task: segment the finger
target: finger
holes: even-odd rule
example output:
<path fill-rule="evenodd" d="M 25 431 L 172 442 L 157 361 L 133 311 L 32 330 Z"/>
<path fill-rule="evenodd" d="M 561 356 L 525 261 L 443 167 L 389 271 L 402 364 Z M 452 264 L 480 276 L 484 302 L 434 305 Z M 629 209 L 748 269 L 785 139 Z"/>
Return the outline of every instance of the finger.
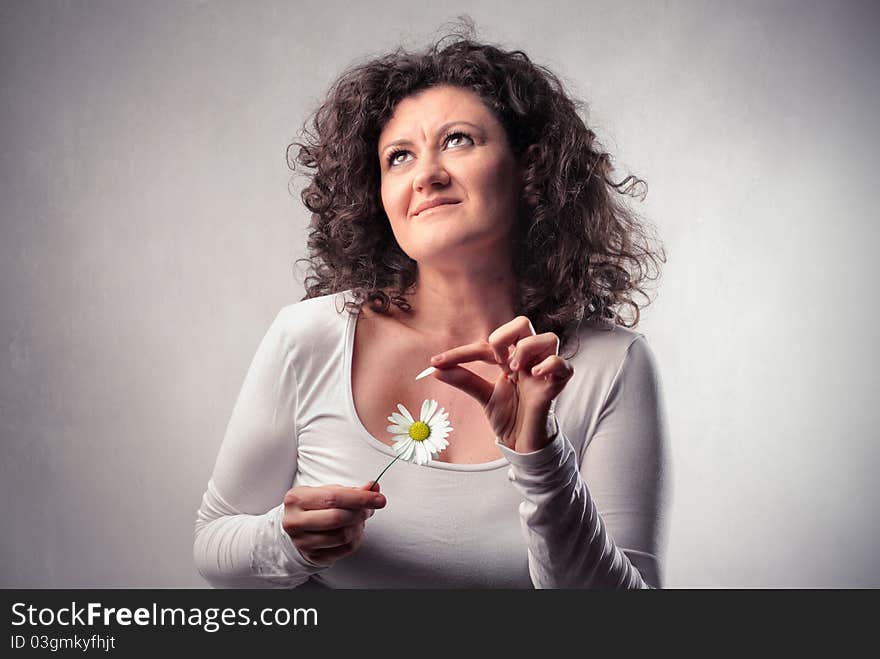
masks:
<path fill-rule="evenodd" d="M 557 355 L 551 355 L 531 368 L 531 374 L 535 377 L 543 378 L 549 382 L 566 382 L 574 375 L 574 369 L 568 362 Z"/>
<path fill-rule="evenodd" d="M 295 543 L 298 549 L 311 551 L 319 549 L 328 549 L 345 545 L 350 543 L 357 539 L 364 532 L 364 525 L 362 521 L 360 524 L 346 527 L 327 532 L 316 532 L 304 533 L 297 537 Z"/>
<path fill-rule="evenodd" d="M 307 558 L 316 564 L 325 565 L 331 565 L 340 559 L 353 553 L 360 547 L 363 541 L 363 536 L 350 543 L 329 549 L 321 549 L 309 552 Z"/>
<path fill-rule="evenodd" d="M 385 506 L 386 502 L 384 495 L 359 488 L 336 486 L 322 486 L 320 487 L 298 487 L 290 491 L 285 499 L 286 504 L 288 497 L 295 499 L 292 503 L 303 510 L 317 510 L 338 508 L 354 510 L 365 508 L 381 508 Z"/>
<path fill-rule="evenodd" d="M 288 533 L 295 537 L 304 533 L 328 531 L 338 529 L 355 524 L 361 523 L 367 519 L 369 510 L 365 509 L 357 510 L 330 509 L 322 510 L 293 512 L 285 521 L 288 528 Z"/>
<path fill-rule="evenodd" d="M 492 364 L 498 364 L 496 357 L 490 345 L 485 341 L 476 342 L 452 348 L 432 357 L 431 360 L 431 365 L 437 368 L 446 368 L 454 365 L 476 361 L 481 361 Z"/>
<path fill-rule="evenodd" d="M 511 369 L 515 371 L 519 370 L 526 372 L 539 362 L 558 353 L 559 340 L 556 334 L 548 332 L 538 335 L 527 337 L 518 341 L 510 361 Z"/>
<path fill-rule="evenodd" d="M 488 403 L 494 390 L 494 385 L 467 369 L 457 366 L 452 366 L 435 372 L 433 377 L 437 379 L 461 390 L 473 397 L 483 406 Z"/>
<path fill-rule="evenodd" d="M 488 338 L 488 342 L 497 358 L 502 361 L 498 363 L 507 364 L 510 353 L 510 348 L 515 346 L 521 340 L 536 334 L 533 326 L 528 318 L 524 316 L 519 316 L 493 331 Z"/>

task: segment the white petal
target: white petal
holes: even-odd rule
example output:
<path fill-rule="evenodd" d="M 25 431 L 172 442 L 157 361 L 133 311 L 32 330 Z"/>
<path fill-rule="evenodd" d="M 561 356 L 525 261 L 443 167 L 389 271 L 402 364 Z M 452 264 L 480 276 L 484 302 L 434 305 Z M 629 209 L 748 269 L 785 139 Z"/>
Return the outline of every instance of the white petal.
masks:
<path fill-rule="evenodd" d="M 387 432 L 394 434 L 408 435 L 409 427 L 404 427 L 397 425 L 390 425 L 386 427 Z"/>
<path fill-rule="evenodd" d="M 416 460 L 417 464 L 422 465 L 427 464 L 430 460 L 430 456 L 428 450 L 424 447 L 423 442 L 416 442 L 416 452 L 417 456 Z"/>
<path fill-rule="evenodd" d="M 391 422 L 408 428 L 411 422 L 407 420 L 404 416 L 395 412 L 391 414 L 387 419 Z"/>
<path fill-rule="evenodd" d="M 422 422 L 426 420 L 426 415 L 430 407 L 430 400 L 427 399 L 423 401 L 419 418 Z"/>
<path fill-rule="evenodd" d="M 449 426 L 449 422 L 445 420 L 439 420 L 435 418 L 429 425 L 433 429 L 441 429 Z"/>
<path fill-rule="evenodd" d="M 431 454 L 432 455 L 436 455 L 442 450 L 443 446 L 436 441 L 435 442 L 433 437 L 432 437 L 427 439 L 423 442 L 427 447 Z"/>
<path fill-rule="evenodd" d="M 423 421 L 431 426 L 431 419 L 437 409 L 438 404 L 436 400 L 430 400 L 428 410 L 427 415 L 422 418 Z M 423 412 L 424 410 L 424 404 L 423 406 Z"/>
<path fill-rule="evenodd" d="M 412 416 L 409 412 L 402 404 L 398 403 L 397 407 L 403 415 L 410 423 L 414 423 L 415 421 Z"/>
<path fill-rule="evenodd" d="M 428 367 L 417 375 L 414 380 L 418 380 L 422 378 L 426 377 L 436 371 L 436 367 Z"/>
<path fill-rule="evenodd" d="M 440 427 L 431 427 L 431 436 L 439 435 L 446 436 L 449 434 L 449 430 L 448 426 L 444 426 Z"/>
<path fill-rule="evenodd" d="M 407 461 L 411 461 L 415 448 L 415 442 L 410 439 L 409 441 L 404 444 L 399 452 L 402 460 Z"/>

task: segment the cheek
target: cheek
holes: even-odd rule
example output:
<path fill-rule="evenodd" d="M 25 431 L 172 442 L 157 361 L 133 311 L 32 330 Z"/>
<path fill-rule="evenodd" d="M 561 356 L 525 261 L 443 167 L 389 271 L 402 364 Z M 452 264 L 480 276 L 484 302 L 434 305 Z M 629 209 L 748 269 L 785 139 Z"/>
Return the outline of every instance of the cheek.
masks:
<path fill-rule="evenodd" d="M 409 201 L 404 191 L 399 184 L 392 182 L 383 182 L 380 189 L 381 199 L 392 233 L 399 244 L 406 242 L 405 234 L 407 214 L 409 206 Z"/>
<path fill-rule="evenodd" d="M 386 180 L 382 182 L 380 190 L 382 203 L 388 217 L 392 220 L 396 220 L 402 216 L 405 216 L 409 206 L 409 202 L 405 188 L 398 183 Z"/>
<path fill-rule="evenodd" d="M 486 203 L 490 204 L 493 209 L 506 214 L 512 209 L 518 207 L 519 191 L 515 169 L 506 162 L 498 162 L 482 169 L 478 176 L 479 187 Z"/>

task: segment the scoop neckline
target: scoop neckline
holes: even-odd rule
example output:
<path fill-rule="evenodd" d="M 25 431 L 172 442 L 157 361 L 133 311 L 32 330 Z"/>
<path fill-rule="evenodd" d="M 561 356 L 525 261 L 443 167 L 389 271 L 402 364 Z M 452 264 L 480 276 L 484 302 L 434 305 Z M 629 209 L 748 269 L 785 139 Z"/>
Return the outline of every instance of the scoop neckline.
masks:
<path fill-rule="evenodd" d="M 397 456 L 392 447 L 374 437 L 365 426 L 358 415 L 354 402 L 352 378 L 353 349 L 357 320 L 361 312 L 348 313 L 345 335 L 345 345 L 343 358 L 344 366 L 344 377 L 343 386 L 346 402 L 349 409 L 350 417 L 358 432 L 359 438 L 372 448 L 392 458 Z M 452 463 L 432 460 L 424 467 L 450 471 L 473 472 L 491 471 L 508 466 L 508 460 L 503 456 L 495 460 L 488 462 L 470 464 L 466 463 Z M 344 296 L 349 299 L 347 291 Z"/>

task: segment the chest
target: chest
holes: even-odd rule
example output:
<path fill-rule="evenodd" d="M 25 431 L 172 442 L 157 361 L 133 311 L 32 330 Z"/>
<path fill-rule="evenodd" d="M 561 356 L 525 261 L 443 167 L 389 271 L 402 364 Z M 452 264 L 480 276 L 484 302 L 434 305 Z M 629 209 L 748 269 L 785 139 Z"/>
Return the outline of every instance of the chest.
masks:
<path fill-rule="evenodd" d="M 506 468 L 483 471 L 455 471 L 397 463 L 383 478 L 382 489 L 389 503 L 366 522 L 365 540 L 359 550 L 318 576 L 326 586 L 351 588 L 531 588 L 527 547 L 522 533 L 519 512 L 520 496 L 508 480 Z"/>
<path fill-rule="evenodd" d="M 431 356 L 451 347 L 416 341 L 388 324 L 383 324 L 373 319 L 359 319 L 355 331 L 352 360 L 352 396 L 358 417 L 368 432 L 376 439 L 388 445 L 394 444 L 393 436 L 387 430 L 389 414 L 397 411 L 397 403 L 402 403 L 417 421 L 424 399 L 435 399 L 448 414 L 453 430 L 448 438 L 449 446 L 433 459 L 441 462 L 472 464 L 491 462 L 502 457 L 495 443 L 495 436 L 478 402 L 458 389 L 429 377 L 414 381 L 415 376 L 428 366 Z M 492 381 L 501 373 L 497 366 L 486 364 L 468 364 L 467 368 Z"/>

